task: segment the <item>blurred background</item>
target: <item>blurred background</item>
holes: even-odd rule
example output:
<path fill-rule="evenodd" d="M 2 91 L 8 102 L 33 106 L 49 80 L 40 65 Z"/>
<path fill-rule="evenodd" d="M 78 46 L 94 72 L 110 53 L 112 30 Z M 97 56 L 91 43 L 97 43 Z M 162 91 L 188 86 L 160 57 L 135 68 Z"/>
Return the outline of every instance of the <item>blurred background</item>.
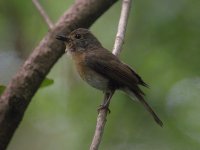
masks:
<path fill-rule="evenodd" d="M 150 0 L 137 1 L 132 2 L 132 10 L 130 14 L 123 51 L 120 56 L 122 60 L 134 68 L 150 86 L 150 89 L 142 89 L 145 91 L 147 100 L 161 118 L 164 123 L 164 128 L 158 126 L 144 108 L 138 103 L 131 101 L 129 97 L 118 91 L 112 99 L 110 107 L 111 113 L 108 117 L 100 149 L 105 150 L 194 150 L 200 149 L 200 60 L 200 15 L 200 0 Z M 77 74 L 73 66 L 73 63 L 69 56 L 64 55 L 51 70 L 47 77 L 54 80 L 54 84 L 45 88 L 39 89 L 29 106 L 26 112 L 23 120 L 9 145 L 8 150 L 88 150 L 90 145 L 96 125 L 97 109 L 103 97 L 102 93 L 92 88 L 82 81 Z M 48 28 L 31 1 L 23 0 L 20 1 L 2 0 L 0 2 L 0 85 L 6 85 L 35 47 L 48 31 Z M 91 30 L 103 44 L 105 48 L 112 50 L 120 13 L 121 5 L 121 1 L 119 1 L 102 16 L 96 21 Z M 51 0 L 40 0 L 42 5 L 48 13 L 51 19 L 56 22 L 61 15 L 74 3 L 70 1 L 61 0 L 57 1 Z"/>

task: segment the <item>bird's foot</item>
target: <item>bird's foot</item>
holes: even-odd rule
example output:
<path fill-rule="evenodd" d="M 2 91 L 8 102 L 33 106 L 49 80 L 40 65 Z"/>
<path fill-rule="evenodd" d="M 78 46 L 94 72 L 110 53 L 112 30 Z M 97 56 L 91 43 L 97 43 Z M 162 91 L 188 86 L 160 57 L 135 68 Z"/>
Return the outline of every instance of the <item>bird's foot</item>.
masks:
<path fill-rule="evenodd" d="M 98 109 L 97 110 L 99 114 L 100 110 L 104 109 L 105 110 L 110 114 L 111 112 L 107 105 L 100 105 Z"/>

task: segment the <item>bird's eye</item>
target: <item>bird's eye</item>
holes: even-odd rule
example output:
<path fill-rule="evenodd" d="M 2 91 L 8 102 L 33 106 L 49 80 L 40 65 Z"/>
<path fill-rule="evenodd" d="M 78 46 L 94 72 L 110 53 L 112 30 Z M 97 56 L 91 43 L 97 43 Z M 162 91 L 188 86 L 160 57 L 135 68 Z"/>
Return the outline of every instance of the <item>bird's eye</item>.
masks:
<path fill-rule="evenodd" d="M 81 37 L 81 35 L 80 34 L 76 34 L 75 37 L 76 39 L 80 39 Z"/>

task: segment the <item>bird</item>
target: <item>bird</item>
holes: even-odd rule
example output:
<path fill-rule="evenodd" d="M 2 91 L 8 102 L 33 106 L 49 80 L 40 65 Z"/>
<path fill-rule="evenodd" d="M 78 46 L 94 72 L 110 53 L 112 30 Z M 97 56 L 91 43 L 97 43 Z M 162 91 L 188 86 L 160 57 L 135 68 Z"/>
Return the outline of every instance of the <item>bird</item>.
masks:
<path fill-rule="evenodd" d="M 128 95 L 133 99 L 135 99 L 141 103 L 144 107 L 151 115 L 155 121 L 158 125 L 163 126 L 163 122 L 159 118 L 154 111 L 146 101 L 144 97 L 145 96 L 144 92 L 140 88 L 140 86 L 149 87 L 138 74 L 128 65 L 123 62 L 116 56 L 110 52 L 110 51 L 103 47 L 99 40 L 92 34 L 92 32 L 87 29 L 83 28 L 79 28 L 74 30 L 70 34 L 66 35 L 61 34 L 56 36 L 56 39 L 62 41 L 66 46 L 66 52 L 70 53 L 71 57 L 75 64 L 77 70 L 81 78 L 85 81 L 91 86 L 99 90 L 103 91 L 104 95 L 104 100 L 102 104 L 99 109 L 109 109 L 108 106 L 112 97 L 116 90 L 120 90 L 124 92 Z"/>

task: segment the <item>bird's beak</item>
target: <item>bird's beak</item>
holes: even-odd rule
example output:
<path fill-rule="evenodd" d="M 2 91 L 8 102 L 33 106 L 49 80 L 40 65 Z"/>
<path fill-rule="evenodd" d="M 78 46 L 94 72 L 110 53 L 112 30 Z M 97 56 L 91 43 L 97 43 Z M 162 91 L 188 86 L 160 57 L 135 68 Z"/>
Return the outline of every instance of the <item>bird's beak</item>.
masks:
<path fill-rule="evenodd" d="M 56 38 L 58 40 L 60 40 L 64 42 L 69 42 L 69 38 L 63 35 L 57 35 Z"/>
<path fill-rule="evenodd" d="M 66 43 L 69 43 L 70 40 L 69 37 L 62 35 L 58 35 L 57 34 L 56 39 L 62 41 Z M 67 53 L 68 52 L 68 48 L 66 46 L 65 52 Z"/>

